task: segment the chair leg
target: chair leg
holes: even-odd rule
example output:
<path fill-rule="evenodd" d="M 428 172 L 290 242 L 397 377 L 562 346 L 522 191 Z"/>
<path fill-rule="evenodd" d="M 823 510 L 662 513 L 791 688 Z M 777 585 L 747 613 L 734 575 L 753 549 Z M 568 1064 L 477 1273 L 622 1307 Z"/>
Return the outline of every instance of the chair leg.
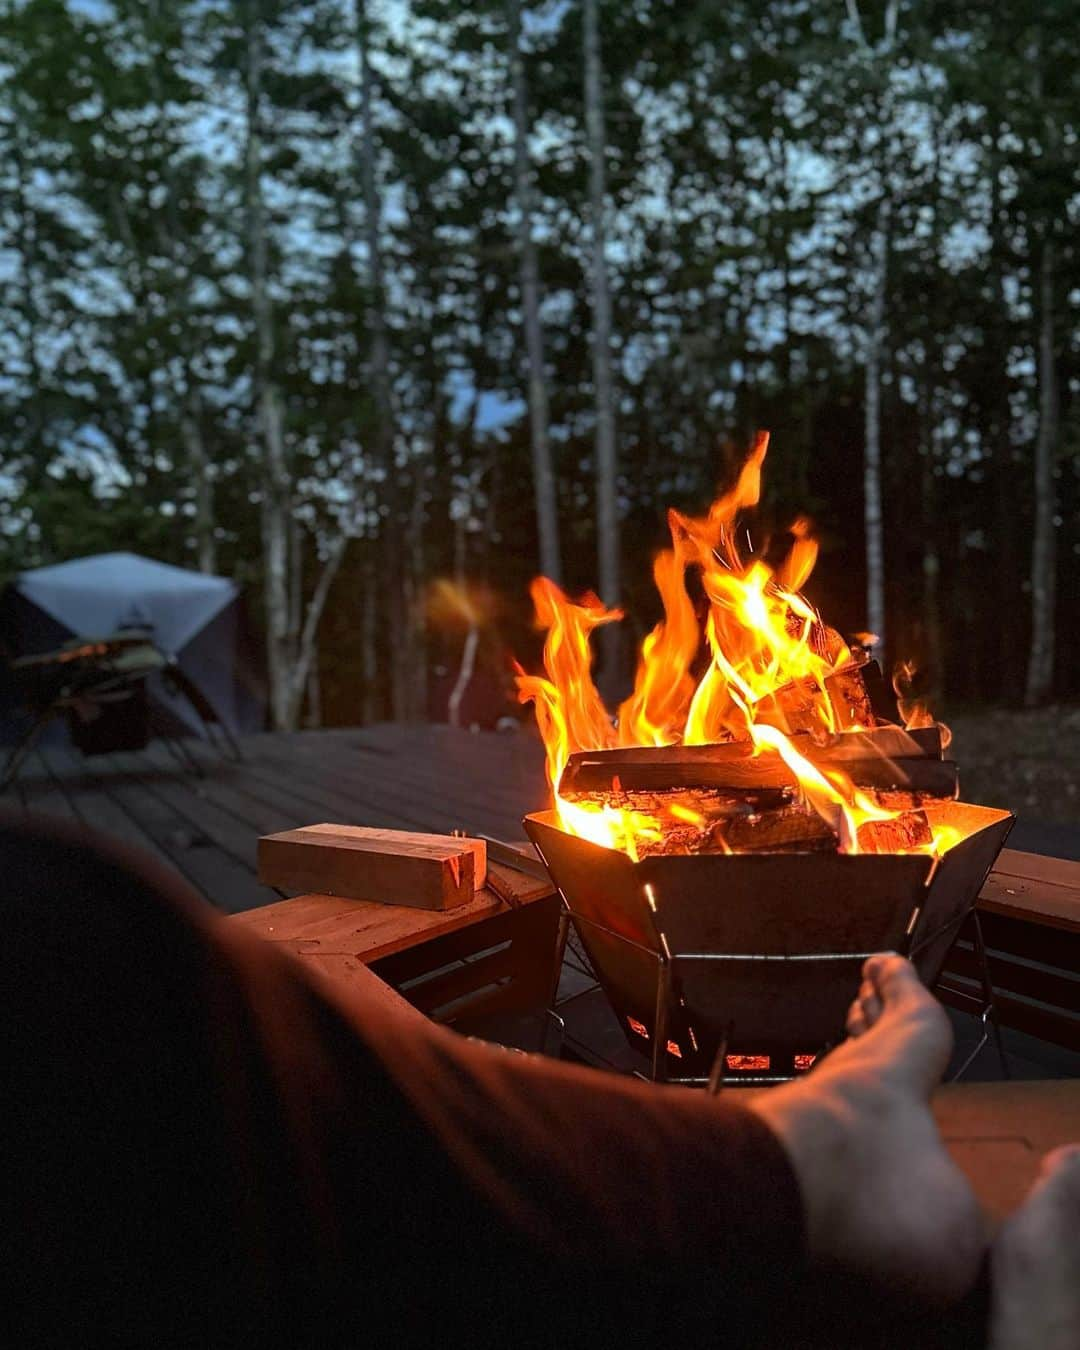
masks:
<path fill-rule="evenodd" d="M 181 767 L 190 772 L 197 778 L 205 777 L 202 767 L 183 743 L 182 738 L 175 737 L 168 729 L 164 722 L 151 713 L 150 725 L 159 739 L 164 743 L 168 751 Z"/>
<path fill-rule="evenodd" d="M 54 705 L 50 705 L 39 712 L 32 724 L 8 754 L 0 780 L 0 795 L 13 783 L 22 764 L 46 725 L 58 714 Z"/>

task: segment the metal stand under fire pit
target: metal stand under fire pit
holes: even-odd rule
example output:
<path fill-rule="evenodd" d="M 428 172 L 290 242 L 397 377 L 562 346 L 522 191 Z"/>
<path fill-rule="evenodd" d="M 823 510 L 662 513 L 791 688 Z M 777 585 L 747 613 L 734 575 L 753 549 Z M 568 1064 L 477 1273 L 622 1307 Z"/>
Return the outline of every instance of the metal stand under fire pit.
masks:
<path fill-rule="evenodd" d="M 652 856 L 639 862 L 564 832 L 552 812 L 526 817 L 525 828 L 553 878 L 599 980 L 631 1046 L 649 1057 L 652 1081 L 718 1088 L 725 1078 L 747 1084 L 775 1084 L 800 1074 L 843 1036 L 846 1011 L 858 988 L 862 962 L 872 953 L 893 949 L 909 956 L 927 987 L 935 985 L 948 951 L 969 914 L 1014 820 L 1009 813 L 950 802 L 946 810 L 967 836 L 939 860 L 924 854 L 841 855 L 795 854 Z M 982 986 L 982 1038 L 961 1073 L 997 1030 L 986 957 L 976 916 L 975 936 Z"/>

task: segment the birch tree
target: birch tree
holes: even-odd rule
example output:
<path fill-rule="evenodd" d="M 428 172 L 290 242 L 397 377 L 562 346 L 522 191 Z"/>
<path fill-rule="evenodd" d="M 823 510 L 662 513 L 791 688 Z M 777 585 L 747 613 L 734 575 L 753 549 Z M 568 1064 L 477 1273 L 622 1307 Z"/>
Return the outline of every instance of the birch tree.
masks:
<path fill-rule="evenodd" d="M 597 571 L 600 598 L 609 606 L 617 606 L 621 599 L 621 569 L 614 381 L 612 367 L 612 308 L 608 268 L 606 219 L 607 207 L 606 158 L 608 142 L 604 102 L 604 74 L 599 23 L 599 0 L 583 0 L 584 102 L 588 166 L 588 190 L 590 237 L 590 291 L 592 314 L 592 360 L 595 418 L 595 456 Z M 603 679 L 609 685 L 619 677 L 620 636 L 615 624 L 603 627 L 600 637 L 604 661 Z"/>
<path fill-rule="evenodd" d="M 377 78 L 372 59 L 372 25 L 369 0 L 356 0 L 354 38 L 359 85 L 360 121 L 357 161 L 364 211 L 364 233 L 369 302 L 363 318 L 368 334 L 368 368 L 374 413 L 373 454 L 382 474 L 382 516 L 379 532 L 382 604 L 390 664 L 390 709 L 394 720 L 407 720 L 414 711 L 410 692 L 414 679 L 415 650 L 411 637 L 411 617 L 405 594 L 402 551 L 403 505 L 396 455 L 396 437 L 387 311 L 388 301 L 383 254 L 383 219 L 377 174 L 379 148 L 375 128 Z"/>
<path fill-rule="evenodd" d="M 1055 473 L 1059 433 L 1059 398 L 1056 362 L 1056 276 L 1055 219 L 1045 207 L 1034 226 L 1031 252 L 1038 259 L 1035 286 L 1037 319 L 1038 425 L 1034 449 L 1033 478 L 1034 511 L 1031 562 L 1031 640 L 1025 686 L 1025 702 L 1030 708 L 1046 701 L 1053 688 L 1055 653 L 1055 615 L 1057 584 L 1057 497 Z M 1043 64 L 1045 57 L 1042 23 L 1038 24 L 1031 47 L 1035 107 L 1043 107 L 1044 91 Z M 1053 114 L 1048 110 L 1042 118 L 1042 152 L 1051 165 L 1059 165 L 1058 133 Z"/>
<path fill-rule="evenodd" d="M 530 118 L 527 80 L 522 49 L 521 0 L 506 0 L 507 38 L 511 74 L 514 139 L 514 175 L 522 319 L 526 350 L 528 401 L 540 571 L 561 585 L 562 573 L 557 487 L 549 434 L 549 401 L 545 368 L 544 341 L 540 313 L 541 291 L 538 253 L 533 234 L 533 188 L 529 149 Z"/>
<path fill-rule="evenodd" d="M 885 555 L 881 423 L 881 396 L 882 368 L 887 337 L 886 309 L 892 209 L 889 156 L 884 146 L 891 133 L 889 92 L 892 52 L 896 37 L 899 0 L 888 0 L 885 11 L 883 38 L 875 51 L 865 32 L 857 0 L 846 0 L 847 12 L 860 57 L 872 71 L 874 83 L 881 89 L 876 131 L 878 141 L 876 175 L 879 196 L 869 248 L 870 270 L 870 297 L 863 338 L 865 381 L 864 406 L 864 458 L 863 473 L 867 603 L 867 625 L 878 640 L 877 652 L 885 660 L 886 646 Z"/>
<path fill-rule="evenodd" d="M 302 600 L 304 552 L 295 487 L 297 467 L 287 442 L 286 414 L 278 367 L 278 347 L 270 271 L 271 250 L 264 193 L 264 171 L 266 128 L 267 19 L 260 0 L 247 0 L 243 16 L 245 123 L 243 187 L 254 350 L 253 381 L 254 422 L 260 457 L 260 492 L 268 671 L 273 724 L 283 730 L 296 728 L 313 661 L 317 632 L 329 591 L 357 525 L 352 519 L 339 521 L 331 536 L 321 542 L 317 578 L 305 606 Z"/>

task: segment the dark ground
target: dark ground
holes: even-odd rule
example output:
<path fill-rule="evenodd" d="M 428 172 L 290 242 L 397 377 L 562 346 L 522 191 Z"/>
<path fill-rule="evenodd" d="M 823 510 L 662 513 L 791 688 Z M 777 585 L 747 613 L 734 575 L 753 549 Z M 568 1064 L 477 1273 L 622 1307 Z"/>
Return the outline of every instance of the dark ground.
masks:
<path fill-rule="evenodd" d="M 961 794 L 966 801 L 1013 810 L 1019 818 L 1008 843 L 1011 848 L 1080 860 L 1080 707 L 1063 706 L 1030 711 L 982 710 L 953 715 L 947 719 L 954 733 L 952 752 L 960 766 Z"/>

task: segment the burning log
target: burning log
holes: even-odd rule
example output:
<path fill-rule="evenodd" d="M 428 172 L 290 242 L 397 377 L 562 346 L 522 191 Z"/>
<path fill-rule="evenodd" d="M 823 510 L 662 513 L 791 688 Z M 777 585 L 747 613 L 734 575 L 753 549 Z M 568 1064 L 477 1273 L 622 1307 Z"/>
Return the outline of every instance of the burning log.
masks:
<path fill-rule="evenodd" d="M 637 845 L 639 856 L 756 852 L 835 852 L 839 846 L 839 834 L 816 811 L 796 800 L 791 789 L 763 790 L 739 796 L 710 789 L 685 789 L 672 792 L 608 791 L 583 794 L 576 800 L 615 811 L 632 813 L 655 822 L 660 837 L 641 839 Z M 869 853 L 902 852 L 932 844 L 933 834 L 926 813 L 913 803 L 912 794 L 906 794 L 906 800 L 889 808 L 899 812 L 891 819 L 866 821 L 858 827 L 859 850 Z"/>
<path fill-rule="evenodd" d="M 921 810 L 909 810 L 885 820 L 869 821 L 859 825 L 857 832 L 860 849 L 866 853 L 900 853 L 933 844 L 933 835 L 926 813 Z"/>
<path fill-rule="evenodd" d="M 840 669 L 825 679 L 825 688 L 837 725 L 843 729 L 854 727 L 872 727 L 875 720 L 871 697 L 864 680 L 863 671 L 866 661 L 857 665 L 853 664 Z"/>
<path fill-rule="evenodd" d="M 838 844 L 838 836 L 820 816 L 800 805 L 793 804 L 774 811 L 734 818 L 724 826 L 722 837 L 724 846 L 732 852 L 834 852 Z"/>
<path fill-rule="evenodd" d="M 757 753 L 749 740 L 702 746 L 637 747 L 599 751 L 582 751 L 570 756 L 559 790 L 568 797 L 620 787 L 625 790 L 660 791 L 688 788 L 709 788 L 736 794 L 762 789 L 797 788 L 797 778 L 779 756 Z M 827 774 L 830 769 L 844 773 L 856 786 L 885 791 L 897 790 L 939 798 L 956 798 L 959 789 L 956 763 L 941 759 L 941 739 L 937 727 L 908 732 L 898 727 L 877 727 L 870 730 L 843 733 L 819 745 L 806 733 L 789 738 L 797 752 Z"/>

